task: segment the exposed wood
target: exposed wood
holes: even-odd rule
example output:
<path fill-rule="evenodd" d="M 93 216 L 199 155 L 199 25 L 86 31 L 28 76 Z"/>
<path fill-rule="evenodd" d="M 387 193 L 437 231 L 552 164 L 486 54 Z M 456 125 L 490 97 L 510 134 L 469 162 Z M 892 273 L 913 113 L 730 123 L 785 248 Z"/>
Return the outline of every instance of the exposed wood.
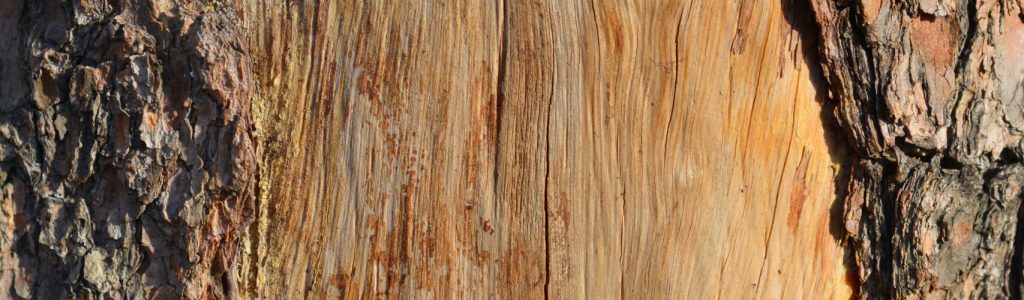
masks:
<path fill-rule="evenodd" d="M 248 294 L 287 297 L 480 297 L 635 298 L 641 296 L 750 298 L 847 297 L 850 293 L 838 238 L 830 231 L 830 212 L 843 151 L 829 144 L 813 76 L 799 31 L 790 24 L 813 15 L 788 2 L 758 1 L 739 5 L 730 1 L 609 2 L 603 1 L 368 1 L 251 1 L 242 7 L 260 82 L 256 120 L 262 166 L 259 223 L 248 239 L 242 279 Z"/>

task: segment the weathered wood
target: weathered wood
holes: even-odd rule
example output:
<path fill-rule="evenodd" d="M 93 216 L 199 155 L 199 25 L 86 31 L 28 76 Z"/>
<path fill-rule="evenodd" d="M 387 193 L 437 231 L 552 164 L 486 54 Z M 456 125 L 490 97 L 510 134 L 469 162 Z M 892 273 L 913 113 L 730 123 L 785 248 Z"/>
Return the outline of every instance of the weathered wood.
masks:
<path fill-rule="evenodd" d="M 741 5 L 727 1 L 627 1 L 453 1 L 252 1 L 244 5 L 243 17 L 260 81 L 256 120 L 261 164 L 260 224 L 249 238 L 242 279 L 249 295 L 296 297 L 394 297 L 609 298 L 666 297 L 783 298 L 849 295 L 842 250 L 830 226 L 830 207 L 836 197 L 834 178 L 843 159 L 841 145 L 830 145 L 812 75 L 804 54 L 814 53 L 791 23 L 812 25 L 801 29 L 813 36 L 813 13 L 787 1 L 756 1 Z"/>

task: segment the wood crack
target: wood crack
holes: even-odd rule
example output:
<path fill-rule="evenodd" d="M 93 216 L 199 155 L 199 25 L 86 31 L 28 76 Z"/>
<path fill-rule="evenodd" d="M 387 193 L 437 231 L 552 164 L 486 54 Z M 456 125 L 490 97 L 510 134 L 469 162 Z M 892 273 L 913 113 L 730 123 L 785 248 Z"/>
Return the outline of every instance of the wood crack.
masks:
<path fill-rule="evenodd" d="M 505 81 L 507 69 L 508 34 L 507 21 L 508 16 L 507 11 L 506 0 L 502 0 L 497 8 L 496 16 L 498 20 L 498 46 L 497 78 L 495 84 L 496 93 L 495 102 L 495 119 L 494 154 L 494 170 L 493 174 L 494 186 L 494 200 L 499 202 L 499 176 L 501 169 L 501 144 L 502 124 L 505 101 Z M 493 206 L 498 207 L 497 202 Z"/>
<path fill-rule="evenodd" d="M 550 220 L 552 216 L 550 208 L 551 203 L 550 194 L 551 154 L 552 150 L 550 137 L 552 128 L 551 124 L 555 82 L 557 78 L 557 72 L 552 73 L 552 81 L 548 95 L 548 104 L 545 124 L 545 170 L 544 193 L 545 228 L 544 232 L 545 238 L 545 270 L 545 286 L 544 284 L 545 299 L 550 298 L 551 268 L 551 231 Z"/>

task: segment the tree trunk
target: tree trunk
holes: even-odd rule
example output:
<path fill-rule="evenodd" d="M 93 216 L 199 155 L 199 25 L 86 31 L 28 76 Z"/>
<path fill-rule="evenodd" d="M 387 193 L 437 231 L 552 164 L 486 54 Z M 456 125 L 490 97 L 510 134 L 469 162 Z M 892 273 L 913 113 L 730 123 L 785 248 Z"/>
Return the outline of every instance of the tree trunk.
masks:
<path fill-rule="evenodd" d="M 76 1 L 4 1 L 0 6 L 0 58 L 0 181 L 3 185 L 2 222 L 6 226 L 0 241 L 3 272 L 0 278 L 0 298 L 62 299 L 67 298 L 236 298 L 239 294 L 235 272 L 240 240 L 254 214 L 255 161 L 249 113 L 255 87 L 252 68 L 233 7 L 195 1 Z"/>
<path fill-rule="evenodd" d="M 1019 297 L 1022 253 L 1017 232 L 1021 198 L 1023 114 L 1024 30 L 1018 2 L 985 0 L 825 1 L 582 1 L 7 0 L 0 3 L 0 219 L 0 298 L 544 298 L 845 298 L 858 291 L 865 297 Z"/>
<path fill-rule="evenodd" d="M 856 264 L 864 296 L 886 298 L 1021 298 L 1021 240 L 1019 222 L 1024 171 L 1021 165 L 1024 118 L 1024 51 L 1024 25 L 1019 2 L 974 0 L 862 1 L 843 3 L 816 0 L 814 6 L 821 29 L 822 62 L 837 106 L 836 117 L 856 153 L 845 203 L 845 227 L 856 253 Z"/>

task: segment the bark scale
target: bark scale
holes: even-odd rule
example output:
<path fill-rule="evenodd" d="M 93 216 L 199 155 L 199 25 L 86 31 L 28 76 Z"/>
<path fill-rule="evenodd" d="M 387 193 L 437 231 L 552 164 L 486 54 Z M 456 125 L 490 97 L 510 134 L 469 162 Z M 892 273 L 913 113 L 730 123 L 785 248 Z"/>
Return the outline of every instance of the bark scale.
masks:
<path fill-rule="evenodd" d="M 235 25 L 234 8 L 219 1 L 181 0 L 33 0 L 0 2 L 0 143 L 0 180 L 2 207 L 0 222 L 5 228 L 0 235 L 0 298 L 66 299 L 71 298 L 233 298 L 238 294 L 232 265 L 241 233 L 251 218 L 254 180 L 253 153 L 248 113 L 254 88 L 250 63 Z"/>
<path fill-rule="evenodd" d="M 813 2 L 821 32 L 822 65 L 836 106 L 834 113 L 857 156 L 851 167 L 851 178 L 845 198 L 844 225 L 856 258 L 862 298 L 915 298 L 922 297 L 991 298 L 1020 297 L 1020 249 L 1018 224 L 1024 169 L 1021 163 L 1024 128 L 1024 26 L 1018 1 L 958 0 L 894 0 L 828 1 L 817 0 Z"/>

